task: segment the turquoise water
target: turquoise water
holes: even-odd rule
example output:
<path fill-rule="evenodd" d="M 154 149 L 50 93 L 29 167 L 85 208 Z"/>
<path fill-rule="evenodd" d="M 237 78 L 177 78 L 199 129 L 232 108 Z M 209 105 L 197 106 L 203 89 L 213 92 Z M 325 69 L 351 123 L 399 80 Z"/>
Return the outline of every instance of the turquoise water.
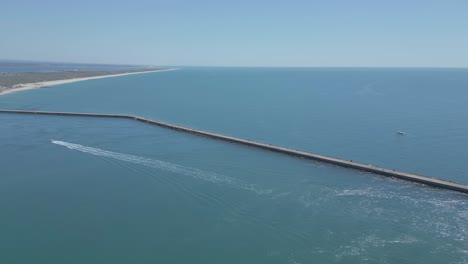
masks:
<path fill-rule="evenodd" d="M 468 201 L 465 195 L 357 172 L 250 148 L 179 133 L 130 121 L 15 115 L 0 115 L 1 132 L 0 137 L 0 260 L 9 263 L 156 263 L 468 263 Z M 175 71 L 87 81 L 0 96 L 0 108 L 127 113 L 221 133 L 433 176 L 467 183 L 468 131 L 468 110 L 465 104 L 468 70 L 444 69 L 275 69 L 189 68 Z M 397 136 L 397 130 L 405 131 L 407 136 Z"/>

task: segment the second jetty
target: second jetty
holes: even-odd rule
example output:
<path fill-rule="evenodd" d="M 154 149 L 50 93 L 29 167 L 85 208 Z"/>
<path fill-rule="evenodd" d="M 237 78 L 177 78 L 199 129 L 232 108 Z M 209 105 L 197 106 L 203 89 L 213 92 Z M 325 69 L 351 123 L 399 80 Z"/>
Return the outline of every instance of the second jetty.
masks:
<path fill-rule="evenodd" d="M 131 115 L 109 114 L 69 112 L 34 111 L 18 110 L 0 110 L 0 113 L 19 114 L 45 115 L 66 116 L 92 117 L 109 118 L 119 118 L 135 120 L 141 122 L 193 134 L 230 142 L 238 144 L 245 145 L 289 155 L 332 164 L 339 166 L 396 178 L 440 188 L 456 191 L 468 194 L 468 185 L 453 182 L 436 178 L 393 170 L 383 168 L 348 160 L 341 159 L 283 147 L 258 142 L 250 140 L 242 139 L 215 133 L 184 127 L 150 119 Z"/>

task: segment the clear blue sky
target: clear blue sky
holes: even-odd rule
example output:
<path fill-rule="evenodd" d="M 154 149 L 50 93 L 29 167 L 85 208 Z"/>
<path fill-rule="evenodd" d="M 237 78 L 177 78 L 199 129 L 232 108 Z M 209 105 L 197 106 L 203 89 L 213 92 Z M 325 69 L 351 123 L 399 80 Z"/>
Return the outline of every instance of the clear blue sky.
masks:
<path fill-rule="evenodd" d="M 192 0 L 188 1 L 172 0 L 95 1 L 87 0 L 36 0 L 32 1 L 12 0 L 0 0 L 0 58 L 51 61 L 170 65 L 234 66 L 341 66 L 468 67 L 468 0 L 348 0 L 301 0 L 297 1 L 253 0 Z"/>

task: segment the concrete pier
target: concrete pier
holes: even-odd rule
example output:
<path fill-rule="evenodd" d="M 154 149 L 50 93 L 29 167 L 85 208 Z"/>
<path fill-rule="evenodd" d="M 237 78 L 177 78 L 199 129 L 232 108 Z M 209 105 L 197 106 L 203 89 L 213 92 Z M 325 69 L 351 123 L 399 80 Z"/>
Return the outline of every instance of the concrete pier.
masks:
<path fill-rule="evenodd" d="M 197 135 L 244 145 L 255 147 L 262 149 L 289 155 L 332 164 L 339 166 L 396 178 L 440 188 L 456 191 L 468 194 L 468 185 L 461 184 L 445 180 L 387 169 L 370 165 L 342 159 L 321 155 L 311 153 L 263 143 L 223 135 L 204 131 L 175 125 L 132 115 L 106 114 L 88 113 L 66 112 L 35 111 L 15 110 L 0 110 L 0 113 L 21 114 L 68 116 L 90 117 L 111 118 L 121 118 L 135 120 L 141 122 Z"/>

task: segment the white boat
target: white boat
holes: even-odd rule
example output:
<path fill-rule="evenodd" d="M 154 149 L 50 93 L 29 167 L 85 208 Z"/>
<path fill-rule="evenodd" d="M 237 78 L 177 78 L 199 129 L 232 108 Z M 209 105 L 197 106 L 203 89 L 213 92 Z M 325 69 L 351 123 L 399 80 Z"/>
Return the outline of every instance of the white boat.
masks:
<path fill-rule="evenodd" d="M 402 131 L 397 131 L 397 134 L 402 135 L 406 135 L 406 133 Z"/>

